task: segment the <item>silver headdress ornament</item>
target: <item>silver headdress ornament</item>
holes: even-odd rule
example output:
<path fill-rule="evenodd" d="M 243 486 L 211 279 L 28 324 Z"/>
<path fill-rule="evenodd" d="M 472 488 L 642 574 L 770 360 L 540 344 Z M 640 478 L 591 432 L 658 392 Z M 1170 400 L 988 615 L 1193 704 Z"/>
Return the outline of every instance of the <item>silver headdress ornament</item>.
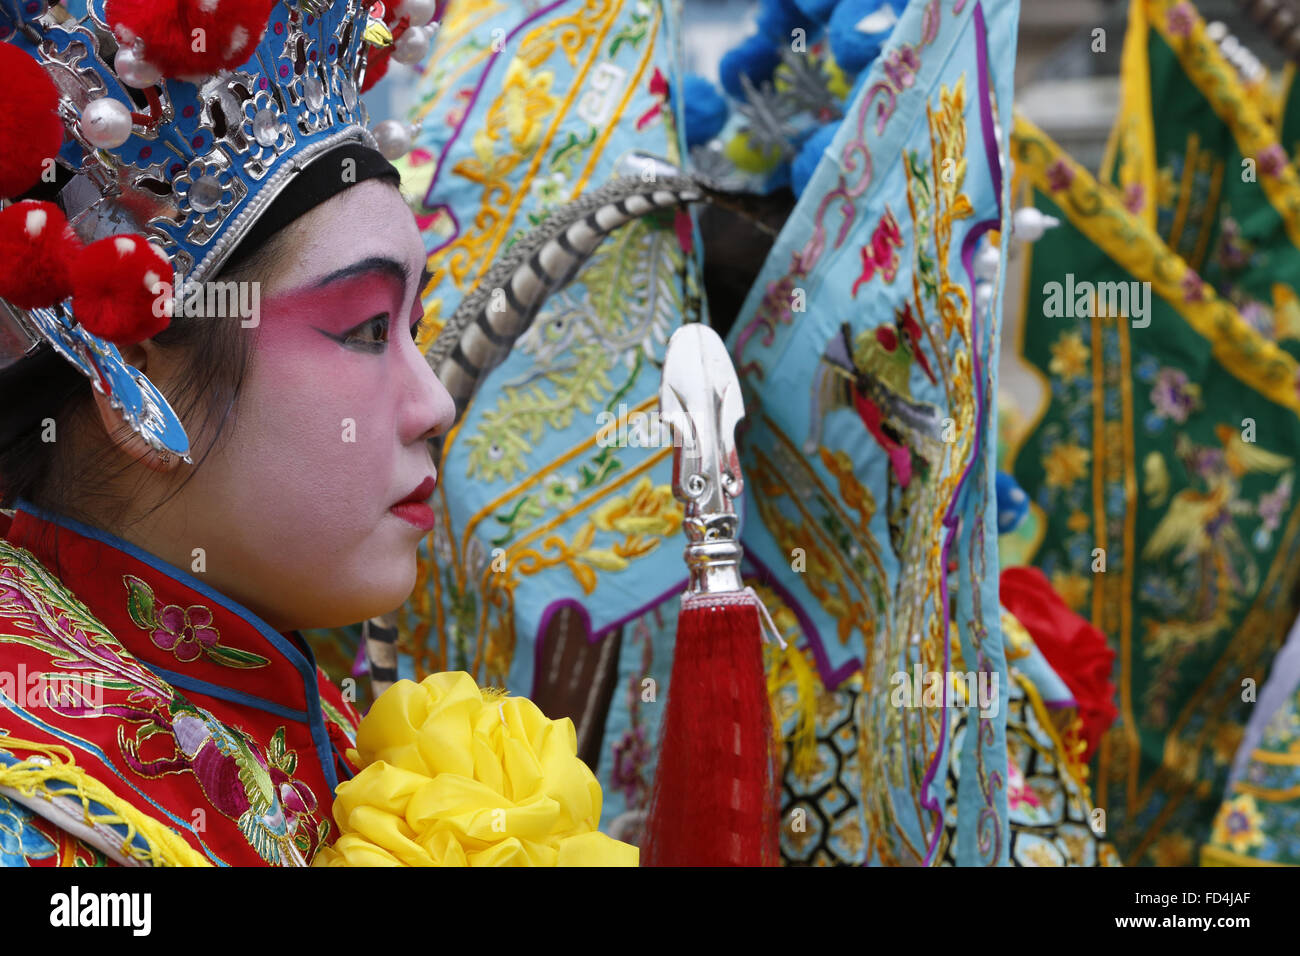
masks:
<path fill-rule="evenodd" d="M 396 158 L 392 120 L 371 131 L 362 97 L 370 47 L 390 47 L 396 34 L 408 55 L 431 37 L 435 0 L 403 0 L 400 6 L 361 0 L 284 0 L 267 6 L 267 20 L 248 30 L 221 18 L 223 0 L 158 0 L 175 14 L 176 31 L 188 38 L 191 23 L 208 23 L 220 50 L 245 61 L 230 68 L 161 71 L 153 61 L 176 53 L 172 47 L 114 21 L 114 0 L 88 0 L 81 18 L 46 0 L 0 0 L 0 40 L 30 55 L 55 84 L 65 135 L 56 162 L 62 173 L 56 202 L 82 243 L 131 233 L 145 240 L 191 285 L 214 277 L 278 195 L 311 161 L 349 143 Z M 46 342 L 87 376 L 121 410 L 124 420 L 154 447 L 188 459 L 188 437 L 173 410 L 145 376 L 124 362 L 116 346 L 79 324 L 68 299 L 48 308 L 23 309 L 0 300 L 0 368 Z M 118 5 L 157 27 L 160 10 L 120 0 Z"/>

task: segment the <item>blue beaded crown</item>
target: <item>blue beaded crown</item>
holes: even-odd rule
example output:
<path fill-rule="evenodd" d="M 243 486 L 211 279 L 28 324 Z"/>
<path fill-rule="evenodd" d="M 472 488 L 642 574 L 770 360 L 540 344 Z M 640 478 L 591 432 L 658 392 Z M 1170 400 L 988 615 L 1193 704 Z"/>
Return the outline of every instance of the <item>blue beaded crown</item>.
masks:
<path fill-rule="evenodd" d="M 112 53 L 118 45 L 103 16 L 103 0 L 90 0 L 85 18 L 58 23 L 39 0 L 24 0 L 21 18 L 5 7 L 15 0 L 0 0 L 0 38 L 21 46 L 48 70 L 62 94 L 65 121 L 70 137 L 59 157 L 88 181 L 66 191 L 65 212 L 83 241 L 126 231 L 141 233 L 160 247 L 175 269 L 197 282 L 213 275 L 293 172 L 324 151 L 348 140 L 375 146 L 367 125 L 367 113 L 359 91 L 366 64 L 367 3 L 356 0 L 283 0 L 272 8 L 269 25 L 251 57 L 239 68 L 218 73 L 200 83 L 165 78 L 152 88 L 157 102 L 142 104 L 114 72 Z M 154 121 L 136 124 L 125 143 L 113 149 L 96 148 L 83 138 L 76 120 L 87 104 L 105 95 Z"/>
<path fill-rule="evenodd" d="M 15 44 L 40 63 L 56 84 L 67 137 L 56 161 L 71 176 L 57 198 L 73 228 L 85 243 L 122 232 L 140 234 L 153 243 L 188 282 L 203 282 L 216 274 L 292 176 L 315 158 L 347 142 L 376 147 L 360 92 L 371 42 L 389 43 L 382 5 L 354 0 L 282 0 L 271 8 L 268 25 L 247 61 L 238 67 L 193 80 L 165 78 L 146 88 L 134 89 L 116 74 L 113 64 L 120 43 L 105 19 L 104 0 L 88 0 L 83 17 L 41 0 L 0 0 L 0 41 Z M 38 309 L 22 314 L 2 302 L 0 307 L 30 335 L 38 333 L 113 400 L 127 422 L 156 447 L 188 456 L 186 434 L 164 398 L 143 375 L 123 362 L 116 347 L 79 327 L 67 309 Z M 120 146 L 105 148 L 88 141 L 81 120 L 89 103 L 107 96 L 132 112 L 132 132 Z"/>

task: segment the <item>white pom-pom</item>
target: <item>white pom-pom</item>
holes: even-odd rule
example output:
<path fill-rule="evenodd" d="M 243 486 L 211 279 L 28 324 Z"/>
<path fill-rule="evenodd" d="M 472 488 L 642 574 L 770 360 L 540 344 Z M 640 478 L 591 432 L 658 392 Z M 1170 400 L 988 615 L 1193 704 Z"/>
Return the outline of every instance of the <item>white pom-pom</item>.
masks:
<path fill-rule="evenodd" d="M 114 247 L 122 257 L 132 254 L 135 250 L 135 239 L 127 236 L 114 238 Z"/>

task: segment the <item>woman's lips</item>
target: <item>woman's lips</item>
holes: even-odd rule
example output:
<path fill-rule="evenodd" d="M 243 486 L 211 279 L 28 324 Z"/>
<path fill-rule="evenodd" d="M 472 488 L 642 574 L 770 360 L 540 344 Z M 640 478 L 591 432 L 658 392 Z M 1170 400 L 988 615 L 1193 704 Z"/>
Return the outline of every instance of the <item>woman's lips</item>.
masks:
<path fill-rule="evenodd" d="M 427 502 L 436 487 L 436 479 L 428 475 L 417 487 L 400 502 L 390 507 L 391 512 L 416 527 L 424 531 L 430 531 L 436 524 L 436 514 Z"/>
<path fill-rule="evenodd" d="M 423 531 L 432 530 L 436 524 L 436 513 L 428 504 L 421 502 L 412 502 L 394 505 L 388 510 L 397 516 Z"/>

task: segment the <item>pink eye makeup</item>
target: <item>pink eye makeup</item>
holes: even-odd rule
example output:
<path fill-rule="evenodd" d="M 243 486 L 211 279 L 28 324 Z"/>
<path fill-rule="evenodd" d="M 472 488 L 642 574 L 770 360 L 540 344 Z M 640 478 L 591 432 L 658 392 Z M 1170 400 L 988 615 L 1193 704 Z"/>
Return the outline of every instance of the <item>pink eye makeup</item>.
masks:
<path fill-rule="evenodd" d="M 393 316 L 398 314 L 410 287 L 413 270 L 396 260 L 385 257 L 370 257 L 331 273 L 316 281 L 274 297 L 274 312 L 289 322 L 280 325 L 282 335 L 303 345 L 302 334 L 313 332 L 348 349 L 371 354 L 383 354 L 389 341 Z M 432 274 L 426 269 L 414 291 L 414 299 L 409 314 L 411 322 L 409 329 L 413 340 L 419 334 L 423 315 L 419 294 Z"/>

